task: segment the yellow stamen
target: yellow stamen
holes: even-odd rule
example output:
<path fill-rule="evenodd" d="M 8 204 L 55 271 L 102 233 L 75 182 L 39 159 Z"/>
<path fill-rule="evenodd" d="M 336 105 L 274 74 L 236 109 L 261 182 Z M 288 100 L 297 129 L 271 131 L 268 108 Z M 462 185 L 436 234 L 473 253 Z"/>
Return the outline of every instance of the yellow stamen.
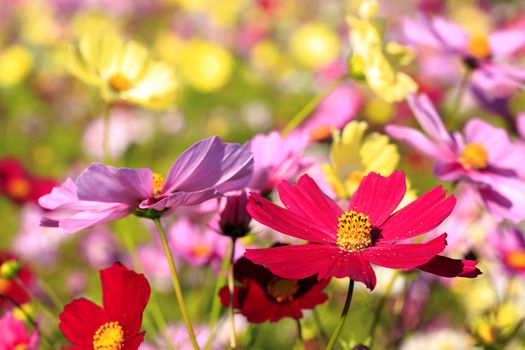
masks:
<path fill-rule="evenodd" d="M 115 73 L 117 74 L 112 75 L 109 80 L 109 84 L 114 91 L 120 92 L 128 90 L 131 86 L 131 82 L 127 77 L 120 73 Z"/>
<path fill-rule="evenodd" d="M 28 349 L 28 345 L 26 344 L 19 344 L 15 346 L 14 349 L 15 350 L 26 350 Z"/>
<path fill-rule="evenodd" d="M 353 252 L 361 250 L 372 245 L 372 227 L 368 216 L 364 214 L 353 211 L 344 212 L 339 219 L 336 244 L 341 248 L 347 251 Z"/>
<path fill-rule="evenodd" d="M 164 185 L 164 179 L 162 175 L 158 173 L 153 173 L 153 182 L 152 180 L 153 192 L 154 196 L 160 194 Z"/>
<path fill-rule="evenodd" d="M 460 157 L 460 161 L 462 165 L 466 168 L 471 169 L 482 169 L 486 167 L 488 163 L 488 153 L 484 145 L 477 143 L 469 143 L 464 148 Z"/>
<path fill-rule="evenodd" d="M 323 125 L 316 128 L 311 131 L 309 137 L 310 141 L 314 142 L 315 141 L 319 141 L 324 140 L 331 136 L 331 127 L 328 125 Z"/>
<path fill-rule="evenodd" d="M 486 59 L 490 57 L 491 53 L 490 45 L 486 35 L 472 35 L 468 44 L 468 52 L 473 56 L 480 59 Z"/>
<path fill-rule="evenodd" d="M 121 326 L 118 322 L 108 322 L 100 326 L 93 337 L 93 350 L 118 350 L 123 349 L 124 345 L 124 332 Z"/>
<path fill-rule="evenodd" d="M 194 255 L 198 257 L 203 257 L 207 256 L 211 253 L 212 249 L 212 248 L 210 245 L 206 244 L 197 244 L 191 250 L 193 254 Z"/>
<path fill-rule="evenodd" d="M 364 176 L 364 174 L 362 171 L 356 170 L 351 173 L 346 177 L 346 181 L 347 181 L 353 184 L 359 185 Z"/>
<path fill-rule="evenodd" d="M 283 302 L 287 302 L 293 300 L 296 293 L 299 291 L 300 287 L 298 280 L 289 280 L 276 277 L 273 277 L 269 283 L 266 289 L 267 293 L 275 300 L 280 303 Z"/>
<path fill-rule="evenodd" d="M 508 265 L 509 265 L 514 268 L 519 269 L 525 269 L 525 251 L 517 250 L 516 250 L 509 253 L 506 258 Z"/>
<path fill-rule="evenodd" d="M 22 199 L 26 197 L 29 193 L 30 191 L 30 183 L 25 179 L 19 178 L 21 179 L 15 179 L 9 182 L 7 185 L 6 191 L 9 196 L 18 199 Z"/>

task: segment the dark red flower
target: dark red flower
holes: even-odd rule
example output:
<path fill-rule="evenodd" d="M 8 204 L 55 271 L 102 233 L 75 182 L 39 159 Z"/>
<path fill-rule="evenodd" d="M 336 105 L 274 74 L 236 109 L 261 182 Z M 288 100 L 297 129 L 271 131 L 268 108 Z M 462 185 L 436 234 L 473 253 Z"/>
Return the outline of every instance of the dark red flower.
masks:
<path fill-rule="evenodd" d="M 17 280 L 0 277 L 0 297 L 0 306 L 0 310 L 7 308 L 14 308 L 13 301 L 18 304 L 23 304 L 30 301 L 30 297 L 26 291 L 26 287 L 32 289 L 34 286 L 34 277 L 27 265 L 23 265 L 16 275 Z M 0 269 L 5 262 L 18 260 L 13 254 L 5 252 L 0 252 Z M 18 281 L 22 282 L 25 286 L 21 286 Z"/>
<path fill-rule="evenodd" d="M 136 350 L 142 342 L 145 332 L 140 332 L 143 312 L 148 302 L 150 294 L 150 286 L 144 275 L 135 273 L 119 263 L 115 263 L 110 267 L 100 271 L 102 287 L 103 308 L 84 298 L 76 299 L 65 307 L 59 317 L 60 321 L 60 329 L 66 338 L 75 345 L 70 349 L 119 350 Z"/>
<path fill-rule="evenodd" d="M 247 192 L 243 190 L 231 193 L 219 199 L 219 203 L 222 204 L 222 208 L 219 214 L 219 224 L 220 232 L 224 235 L 234 238 L 244 237 L 250 230 L 251 217 L 246 208 L 248 197 Z"/>
<path fill-rule="evenodd" d="M 476 261 L 451 259 L 437 255 L 446 247 L 446 233 L 428 242 L 419 244 L 403 242 L 430 231 L 435 228 L 449 215 L 455 204 L 455 197 L 445 197 L 446 191 L 439 187 L 434 188 L 400 210 L 395 211 L 404 196 L 406 189 L 406 181 L 403 172 L 395 171 L 387 178 L 372 172 L 366 176 L 351 199 L 347 211 L 343 211 L 334 201 L 324 194 L 308 175 L 303 175 L 295 186 L 283 181 L 278 188 L 281 200 L 286 208 L 280 207 L 252 192 L 247 209 L 255 220 L 282 233 L 311 242 L 307 244 L 263 249 L 248 249 L 244 256 L 258 264 L 263 264 L 279 277 L 296 279 L 317 274 L 319 279 L 334 277 L 340 278 L 347 277 L 362 282 L 371 290 L 375 287 L 376 277 L 370 263 L 390 268 L 407 269 L 417 268 L 443 277 L 474 277 L 481 273 L 475 266 Z"/>
<path fill-rule="evenodd" d="M 284 279 L 274 275 L 267 269 L 244 258 L 240 258 L 234 265 L 234 277 L 241 285 L 234 288 L 234 308 L 240 310 L 250 323 L 261 323 L 266 321 L 275 322 L 285 317 L 297 319 L 302 317 L 302 310 L 311 309 L 327 300 L 327 295 L 321 291 L 329 284 L 329 279 L 319 281 L 313 276 L 297 280 Z M 219 293 L 222 304 L 227 307 L 230 305 L 230 295 L 228 287 L 223 287 Z"/>
<path fill-rule="evenodd" d="M 11 158 L 0 159 L 0 194 L 4 195 L 16 203 L 23 204 L 28 202 L 32 202 L 36 203 L 40 197 L 51 192 L 52 188 L 58 183 L 51 179 L 31 175 L 18 160 Z"/>

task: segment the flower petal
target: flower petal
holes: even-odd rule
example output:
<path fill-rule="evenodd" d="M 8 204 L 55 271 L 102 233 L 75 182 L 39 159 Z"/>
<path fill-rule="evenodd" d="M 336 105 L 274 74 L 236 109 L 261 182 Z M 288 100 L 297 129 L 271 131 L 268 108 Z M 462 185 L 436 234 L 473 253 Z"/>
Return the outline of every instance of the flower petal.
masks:
<path fill-rule="evenodd" d="M 101 307 L 86 299 L 82 298 L 76 300 L 65 306 L 63 311 L 59 316 L 60 323 L 59 328 L 66 338 L 72 343 L 78 345 L 92 346 L 93 340 L 93 336 L 98 328 L 106 322 L 106 316 L 103 309 Z"/>
<path fill-rule="evenodd" d="M 476 267 L 477 261 L 471 260 L 463 260 L 453 259 L 443 256 L 437 255 L 429 261 L 423 265 L 416 267 L 419 269 L 426 272 L 439 276 L 452 278 L 453 277 L 459 277 L 474 278 L 483 273 Z"/>
<path fill-rule="evenodd" d="M 522 30 L 508 29 L 494 32 L 489 36 L 490 47 L 494 54 L 498 56 L 509 56 L 513 54 L 525 46 L 525 32 Z"/>
<path fill-rule="evenodd" d="M 353 210 L 359 213 L 362 213 L 368 216 L 372 225 L 378 227 L 386 220 L 399 204 L 403 198 L 406 191 L 406 182 L 404 174 L 399 171 L 394 171 L 390 176 L 384 177 L 376 173 L 372 172 L 365 176 L 349 203 L 348 210 Z"/>
<path fill-rule="evenodd" d="M 436 227 L 447 218 L 455 206 L 456 198 L 453 196 L 446 197 L 446 190 L 442 189 L 441 187 L 437 186 L 401 209 L 388 218 L 384 224 L 379 227 L 381 235 L 380 241 L 394 241 L 406 239 L 428 232 Z"/>

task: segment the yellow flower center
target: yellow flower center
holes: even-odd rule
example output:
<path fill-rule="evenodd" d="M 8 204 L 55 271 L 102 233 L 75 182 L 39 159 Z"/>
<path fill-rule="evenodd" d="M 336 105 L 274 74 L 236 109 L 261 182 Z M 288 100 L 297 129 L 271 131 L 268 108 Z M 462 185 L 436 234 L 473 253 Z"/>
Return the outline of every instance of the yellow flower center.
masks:
<path fill-rule="evenodd" d="M 346 177 L 346 181 L 347 181 L 353 184 L 359 185 L 361 182 L 364 176 L 364 174 L 362 171 L 356 170 L 351 173 Z"/>
<path fill-rule="evenodd" d="M 328 125 L 323 125 L 316 128 L 311 131 L 309 137 L 310 141 L 319 141 L 327 139 L 331 134 L 331 127 Z"/>
<path fill-rule="evenodd" d="M 465 146 L 460 157 L 460 161 L 462 165 L 466 168 L 471 169 L 482 169 L 486 167 L 488 162 L 488 153 L 486 149 L 482 144 L 476 143 L 470 143 Z"/>
<path fill-rule="evenodd" d="M 372 245 L 372 227 L 368 216 L 354 211 L 348 211 L 343 213 L 339 219 L 336 244 L 341 248 L 347 251 L 353 252 L 361 250 Z"/>
<path fill-rule="evenodd" d="M 164 179 L 162 175 L 158 173 L 153 173 L 153 182 L 152 180 L 153 192 L 154 196 L 158 195 L 161 192 L 164 185 Z"/>
<path fill-rule="evenodd" d="M 525 251 L 518 250 L 510 252 L 507 256 L 507 263 L 512 267 L 518 269 L 524 269 L 525 267 Z"/>
<path fill-rule="evenodd" d="M 27 344 L 19 344 L 15 346 L 14 349 L 15 350 L 24 350 L 28 349 L 28 348 Z"/>
<path fill-rule="evenodd" d="M 273 277 L 269 283 L 266 289 L 268 294 L 275 300 L 280 303 L 283 302 L 287 302 L 293 300 L 295 294 L 299 291 L 300 287 L 298 280 L 289 280 L 276 277 Z"/>
<path fill-rule="evenodd" d="M 198 257 L 204 257 L 210 254 L 212 250 L 212 248 L 210 245 L 206 244 L 197 244 L 191 250 L 193 254 L 194 255 Z"/>
<path fill-rule="evenodd" d="M 9 288 L 11 284 L 11 281 L 8 280 L 0 277 L 0 294 L 4 294 Z"/>
<path fill-rule="evenodd" d="M 21 199 L 25 198 L 29 193 L 30 191 L 30 186 L 29 182 L 25 179 L 16 179 L 11 181 L 7 184 L 7 186 L 6 191 L 8 195 L 14 198 Z"/>
<path fill-rule="evenodd" d="M 467 49 L 470 54 L 475 57 L 481 59 L 486 59 L 490 57 L 491 53 L 489 41 L 485 35 L 478 35 L 480 34 L 471 36 Z"/>
<path fill-rule="evenodd" d="M 93 346 L 94 350 L 118 350 L 123 349 L 124 345 L 124 332 L 121 326 L 118 322 L 108 322 L 100 326 L 93 337 Z"/>
<path fill-rule="evenodd" d="M 115 73 L 117 74 L 112 75 L 109 80 L 109 84 L 114 91 L 120 92 L 128 90 L 131 86 L 131 82 L 127 77 L 120 73 Z"/>

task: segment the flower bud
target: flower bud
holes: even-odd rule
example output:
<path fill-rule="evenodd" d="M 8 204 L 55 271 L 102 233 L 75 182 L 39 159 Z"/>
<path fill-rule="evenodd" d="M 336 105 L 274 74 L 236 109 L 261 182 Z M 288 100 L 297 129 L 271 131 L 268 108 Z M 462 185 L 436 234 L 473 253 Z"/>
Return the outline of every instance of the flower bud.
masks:
<path fill-rule="evenodd" d="M 248 198 L 246 191 L 238 191 L 221 199 L 224 203 L 220 215 L 219 225 L 222 234 L 234 238 L 244 237 L 250 230 L 250 225 L 251 217 L 246 209 Z"/>
<path fill-rule="evenodd" d="M 17 277 L 18 274 L 22 267 L 20 263 L 18 261 L 14 260 L 7 260 L 1 265 L 0 270 L 0 278 L 6 279 L 7 280 L 11 280 Z"/>

